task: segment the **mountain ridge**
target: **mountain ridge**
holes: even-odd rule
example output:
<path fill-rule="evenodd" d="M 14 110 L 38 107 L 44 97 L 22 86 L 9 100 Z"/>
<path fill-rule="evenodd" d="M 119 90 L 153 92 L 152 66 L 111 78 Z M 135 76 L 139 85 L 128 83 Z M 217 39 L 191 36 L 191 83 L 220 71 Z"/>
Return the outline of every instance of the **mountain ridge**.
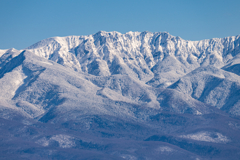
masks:
<path fill-rule="evenodd" d="M 200 66 L 213 65 L 217 67 L 222 67 L 237 54 L 236 51 L 239 52 L 239 36 L 222 38 L 217 38 L 199 41 L 188 41 L 184 40 L 179 37 L 175 37 L 166 32 L 157 32 L 153 33 L 149 32 L 127 32 L 125 35 L 118 32 L 105 32 L 101 31 L 95 34 L 87 36 L 73 36 L 60 38 L 60 37 L 46 39 L 48 40 L 55 41 L 49 44 L 44 44 L 44 40 L 37 43 L 42 45 L 33 45 L 27 48 L 34 53 L 38 55 L 72 68 L 77 71 L 81 71 L 95 75 L 111 75 L 117 73 L 124 73 L 139 79 L 147 79 L 144 81 L 148 81 L 151 79 L 145 77 L 150 77 L 159 72 L 159 68 L 166 68 L 166 70 L 172 71 L 171 67 L 162 66 L 161 64 L 164 63 L 165 58 L 169 59 L 170 58 L 173 63 L 179 63 L 180 68 L 172 72 L 179 77 Z M 158 85 L 167 86 L 177 79 L 170 81 L 163 78 L 159 80 Z M 118 65 L 118 70 L 111 70 L 116 67 L 111 67 L 113 62 Z M 157 75 L 153 78 L 159 79 L 159 75 Z M 166 77 L 163 72 L 161 76 Z M 171 76 L 171 72 L 167 72 Z"/>
<path fill-rule="evenodd" d="M 1 154 L 6 157 L 11 157 L 4 146 L 9 146 L 11 153 L 23 159 L 27 157 L 36 157 L 44 159 L 70 159 L 80 159 L 82 155 L 87 159 L 105 159 L 110 157 L 114 159 L 157 159 L 161 157 L 168 159 L 175 159 L 181 157 L 185 159 L 230 159 L 237 159 L 240 152 L 240 137 L 238 133 L 240 129 L 240 78 L 238 69 L 240 62 L 240 36 L 213 39 L 198 41 L 189 41 L 173 36 L 166 32 L 131 32 L 125 33 L 101 31 L 93 35 L 81 36 L 54 37 L 40 41 L 23 50 L 7 49 L 9 50 L 0 50 L 0 126 L 1 134 L 0 139 Z"/>

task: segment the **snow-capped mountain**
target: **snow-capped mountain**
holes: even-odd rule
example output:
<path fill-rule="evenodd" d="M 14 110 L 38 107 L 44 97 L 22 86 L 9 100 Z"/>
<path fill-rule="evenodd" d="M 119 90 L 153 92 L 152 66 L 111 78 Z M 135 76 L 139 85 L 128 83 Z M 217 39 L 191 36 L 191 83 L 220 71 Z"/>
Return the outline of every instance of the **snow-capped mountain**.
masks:
<path fill-rule="evenodd" d="M 116 32 L 107 32 L 101 31 L 93 35 L 85 36 L 75 36 L 50 38 L 39 42 L 26 49 L 41 57 L 51 60 L 79 71 L 99 76 L 107 76 L 115 74 L 126 74 L 132 77 L 145 81 L 155 74 L 155 83 L 157 78 L 159 84 L 168 84 L 174 82 L 178 78 L 198 67 L 211 65 L 219 68 L 225 65 L 237 55 L 240 51 L 239 45 L 240 41 L 240 36 L 223 38 L 216 38 L 208 40 L 198 41 L 190 41 L 184 40 L 179 37 L 175 37 L 165 32 L 154 33 L 148 32 L 130 32 L 123 34 Z"/>
<path fill-rule="evenodd" d="M 55 37 L 43 40 L 23 50 L 0 50 L 0 114 L 2 138 L 1 145 L 2 150 L 0 154 L 6 159 L 11 159 L 11 155 L 16 155 L 23 159 L 95 159 L 157 159 L 161 157 L 165 159 L 174 159 L 181 157 L 185 159 L 208 159 L 212 158 L 219 159 L 238 159 L 240 152 L 239 144 L 240 138 L 238 134 L 240 127 L 240 76 L 239 72 L 240 60 L 240 36 L 229 37 L 198 41 L 189 41 L 173 36 L 166 32 L 130 32 L 123 34 L 116 32 L 107 32 L 101 31 L 93 35 L 81 36 Z M 12 151 L 7 153 L 6 146 Z M 4 140 L 13 137 L 8 141 Z"/>

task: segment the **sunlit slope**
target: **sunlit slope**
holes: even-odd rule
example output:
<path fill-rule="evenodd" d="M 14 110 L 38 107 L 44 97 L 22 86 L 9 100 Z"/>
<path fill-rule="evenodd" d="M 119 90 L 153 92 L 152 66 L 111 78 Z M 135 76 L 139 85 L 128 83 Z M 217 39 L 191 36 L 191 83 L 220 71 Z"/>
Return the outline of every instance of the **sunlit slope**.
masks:
<path fill-rule="evenodd" d="M 239 50 L 239 36 L 198 41 L 187 41 L 164 32 L 155 33 L 147 32 L 129 32 L 125 34 L 102 31 L 92 35 L 82 36 L 56 37 L 43 40 L 23 50 L 0 50 L 0 126 L 1 134 L 0 138 L 1 158 L 6 159 L 13 159 L 17 156 L 21 159 L 157 159 L 161 158 L 166 159 L 238 159 L 240 152 L 240 139 L 239 135 L 240 125 L 239 115 L 240 111 L 240 80 L 238 68 L 240 63 Z"/>

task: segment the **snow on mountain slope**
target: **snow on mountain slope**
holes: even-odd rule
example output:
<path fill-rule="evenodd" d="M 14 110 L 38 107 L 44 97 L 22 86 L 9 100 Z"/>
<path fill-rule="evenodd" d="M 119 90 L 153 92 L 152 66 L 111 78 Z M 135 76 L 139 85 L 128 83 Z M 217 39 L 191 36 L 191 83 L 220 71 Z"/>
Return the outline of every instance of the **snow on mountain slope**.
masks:
<path fill-rule="evenodd" d="M 38 118 L 42 121 L 46 122 L 65 113 L 66 118 L 69 118 L 67 113 L 72 114 L 72 112 L 79 112 L 78 116 L 85 114 L 99 114 L 123 117 L 132 119 L 136 118 L 133 112 L 132 114 L 131 108 L 126 108 L 127 104 L 122 106 L 117 103 L 122 101 L 127 103 L 138 105 L 146 105 L 153 108 L 159 108 L 159 104 L 156 100 L 156 98 L 147 85 L 139 81 L 136 81 L 127 76 L 115 75 L 111 77 L 102 77 L 90 76 L 82 74 L 58 64 L 37 56 L 28 51 L 24 51 L 17 56 L 11 59 L 0 71 L 0 76 L 3 78 L 0 79 L 2 92 L 1 93 L 1 98 L 5 99 L 20 108 L 30 116 L 34 118 Z"/>
<path fill-rule="evenodd" d="M 239 36 L 199 41 L 187 41 L 180 38 L 172 36 L 168 33 L 134 32 L 130 32 L 123 34 L 116 32 L 107 32 L 101 31 L 93 35 L 83 36 L 53 37 L 39 42 L 29 47 L 23 52 L 12 49 L 2 51 L 0 79 L 1 83 L 1 97 L 10 101 L 13 100 L 15 105 L 21 108 L 33 117 L 37 117 L 45 113 L 46 116 L 60 108 L 64 110 L 70 107 L 58 107 L 58 109 L 50 109 L 54 106 L 64 106 L 64 104 L 72 104 L 72 107 L 80 103 L 84 104 L 86 110 L 88 105 L 95 106 L 96 112 L 102 112 L 107 113 L 109 110 L 103 107 L 107 100 L 112 106 L 117 101 L 122 101 L 130 104 L 145 105 L 152 108 L 180 113 L 188 112 L 194 114 L 209 113 L 204 105 L 190 97 L 185 97 L 181 93 L 187 94 L 200 101 L 225 110 L 229 113 L 238 115 L 238 103 L 237 99 L 238 87 L 235 87 L 233 92 L 229 86 L 238 85 L 239 77 L 226 73 L 214 72 L 214 67 L 230 70 L 229 67 L 239 62 Z M 197 78 L 187 78 L 189 82 L 185 83 L 194 83 L 197 87 L 188 86 L 182 89 L 178 85 L 181 80 L 192 75 Z M 227 77 L 233 77 L 225 79 L 230 83 L 223 83 L 222 87 L 212 87 L 212 81 Z M 157 90 L 161 93 L 156 93 L 154 87 L 164 88 L 175 82 L 170 88 L 178 90 Z M 129 110 L 125 111 L 121 107 L 119 114 L 128 115 Z M 209 80 L 209 74 L 213 76 L 213 80 L 205 83 L 205 79 Z M 231 94 L 236 98 L 233 101 Z M 221 90 L 230 91 L 222 93 Z M 115 113 L 115 107 L 111 112 Z M 206 72 L 202 70 L 205 66 Z M 180 77 L 184 77 L 177 82 Z M 182 105 L 177 104 L 181 101 Z M 170 99 L 168 102 L 164 99 Z M 55 62 L 62 65 L 58 65 Z"/>
<path fill-rule="evenodd" d="M 3 50 L 0 49 L 0 58 L 7 50 L 8 49 Z"/>
<path fill-rule="evenodd" d="M 27 48 L 30 51 L 37 55 L 54 61 L 79 71 L 95 75 L 106 76 L 116 74 L 126 74 L 134 78 L 147 81 L 153 78 L 153 74 L 157 74 L 148 84 L 154 83 L 154 86 L 161 84 L 165 87 L 172 83 L 180 77 L 194 69 L 200 66 L 212 65 L 216 67 L 222 67 L 231 59 L 239 53 L 239 40 L 240 36 L 223 38 L 215 38 L 210 40 L 196 41 L 187 41 L 180 38 L 172 36 L 168 33 L 164 32 L 158 32 L 154 33 L 148 32 L 129 32 L 125 34 L 122 34 L 118 32 L 107 32 L 101 31 L 95 34 L 87 36 L 75 36 L 50 38 L 39 42 Z"/>
<path fill-rule="evenodd" d="M 221 68 L 223 69 L 223 70 L 237 74 L 239 77 L 240 75 L 240 67 L 239 69 L 240 65 L 240 55 L 239 54 L 237 55 L 232 59 L 228 62 L 228 64 Z"/>
<path fill-rule="evenodd" d="M 227 137 L 222 135 L 223 134 L 217 133 L 201 132 L 199 133 L 187 135 L 183 135 L 179 137 L 190 139 L 191 139 L 199 141 L 213 142 L 218 143 L 225 143 L 229 141 Z"/>
<path fill-rule="evenodd" d="M 228 159 L 231 152 L 231 159 L 238 159 L 240 138 L 238 133 L 240 124 L 239 117 L 240 113 L 239 106 L 240 80 L 238 66 L 240 61 L 239 50 L 240 36 L 197 41 L 187 41 L 164 32 L 153 33 L 149 32 L 130 32 L 123 34 L 116 32 L 107 32 L 101 31 L 93 35 L 83 36 L 56 37 L 43 40 L 23 50 L 18 51 L 14 49 L 0 50 L 0 127 L 1 133 L 0 141 L 1 155 L 7 159 L 12 156 L 5 149 L 7 145 L 13 153 L 23 159 L 27 157 L 31 159 L 78 159 L 82 156 L 89 160 L 101 156 L 106 159 L 156 159 L 160 157 L 174 159 L 181 157 L 185 159 L 208 159 L 212 157 L 216 159 Z"/>
<path fill-rule="evenodd" d="M 213 112 L 211 108 L 205 104 L 198 101 L 187 95 L 182 94 L 182 93 L 175 90 L 167 89 L 166 89 L 158 95 L 158 100 L 162 109 L 165 111 L 179 113 L 185 113 L 198 115 L 207 114 Z"/>
<path fill-rule="evenodd" d="M 200 67 L 181 78 L 175 83 L 168 88 L 171 88 L 177 90 L 183 93 L 191 96 L 196 99 L 205 103 L 216 107 L 227 112 L 235 115 L 239 115 L 240 91 L 240 78 L 239 76 L 211 66 L 205 67 Z"/>

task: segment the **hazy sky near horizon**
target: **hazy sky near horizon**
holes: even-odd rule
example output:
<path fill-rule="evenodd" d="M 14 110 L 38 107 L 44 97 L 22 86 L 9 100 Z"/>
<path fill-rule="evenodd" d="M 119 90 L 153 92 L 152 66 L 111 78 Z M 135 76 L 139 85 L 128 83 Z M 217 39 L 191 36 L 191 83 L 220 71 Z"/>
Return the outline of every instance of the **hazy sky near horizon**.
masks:
<path fill-rule="evenodd" d="M 219 38 L 238 35 L 240 34 L 240 0 L 0 0 L 0 49 L 6 49 L 10 48 L 23 49 L 43 39 L 57 36 L 80 35 L 86 35 L 93 34 L 101 30 L 106 31 L 117 31 L 123 33 L 130 31 L 140 31 L 161 32 L 166 31 L 175 36 L 179 36 L 184 39 L 191 40 L 198 40 L 214 38 Z"/>

